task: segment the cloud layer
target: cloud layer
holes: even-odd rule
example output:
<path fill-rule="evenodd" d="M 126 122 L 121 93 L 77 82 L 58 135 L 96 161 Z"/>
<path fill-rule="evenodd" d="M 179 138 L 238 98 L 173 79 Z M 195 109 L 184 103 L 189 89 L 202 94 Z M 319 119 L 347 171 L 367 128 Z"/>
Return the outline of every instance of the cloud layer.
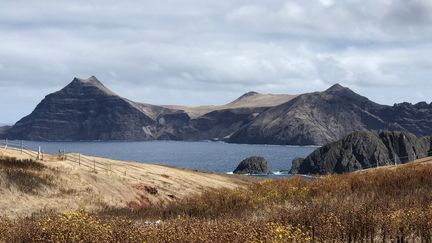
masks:
<path fill-rule="evenodd" d="M 431 101 L 428 91 L 432 86 L 430 79 L 432 72 L 432 2 L 428 0 L 361 0 L 341 1 L 333 0 L 251 1 L 239 0 L 223 1 L 175 0 L 157 1 L 107 0 L 103 1 L 13 0 L 3 0 L 0 4 L 0 85 L 2 92 L 0 106 L 0 122 L 13 122 L 30 112 L 43 96 L 64 86 L 75 76 L 85 77 L 95 75 L 109 87 L 121 95 L 137 101 L 160 104 L 179 104 L 192 105 L 225 103 L 250 90 L 275 93 L 299 93 L 324 89 L 336 82 L 344 84 L 378 102 L 388 104 L 404 101 L 416 102 L 422 100 Z"/>

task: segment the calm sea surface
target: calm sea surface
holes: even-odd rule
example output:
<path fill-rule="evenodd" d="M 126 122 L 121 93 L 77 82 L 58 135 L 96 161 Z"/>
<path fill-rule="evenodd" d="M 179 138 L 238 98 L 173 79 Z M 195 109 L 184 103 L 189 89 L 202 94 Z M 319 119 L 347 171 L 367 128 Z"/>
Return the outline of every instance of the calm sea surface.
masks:
<path fill-rule="evenodd" d="M 316 147 L 279 146 L 277 145 L 248 145 L 230 144 L 219 142 L 194 142 L 172 141 L 119 142 L 45 142 L 23 141 L 26 146 L 35 150 L 40 146 L 47 153 L 58 153 L 59 149 L 66 149 L 66 152 L 77 152 L 88 155 L 141 162 L 146 162 L 164 165 L 215 172 L 224 173 L 233 171 L 241 160 L 253 155 L 262 156 L 267 159 L 271 171 L 277 172 L 290 169 L 292 160 L 296 157 L 304 157 L 311 153 Z"/>

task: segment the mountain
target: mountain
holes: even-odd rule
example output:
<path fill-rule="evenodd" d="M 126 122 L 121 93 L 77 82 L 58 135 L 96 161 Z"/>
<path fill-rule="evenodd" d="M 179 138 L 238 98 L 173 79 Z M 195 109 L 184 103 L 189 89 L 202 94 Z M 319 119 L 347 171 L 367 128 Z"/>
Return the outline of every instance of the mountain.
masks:
<path fill-rule="evenodd" d="M 362 96 L 343 86 L 337 84 L 322 92 L 317 92 L 300 95 L 285 103 L 269 109 L 259 115 L 255 120 L 232 135 L 227 141 L 234 143 L 277 144 L 302 145 L 323 145 L 340 139 L 354 131 L 408 131 L 418 135 L 427 135 L 432 134 L 432 105 L 421 103 L 414 105 L 407 103 L 397 104 L 392 107 L 378 104 Z"/>
<path fill-rule="evenodd" d="M 432 105 L 424 102 L 413 105 L 408 103 L 397 104 L 390 106 L 377 104 L 345 87 L 337 84 L 322 92 L 307 93 L 295 96 L 289 95 L 262 94 L 255 92 L 248 92 L 232 102 L 219 106 L 190 107 L 167 105 L 154 105 L 135 102 L 119 96 L 103 85 L 95 76 L 86 79 L 74 78 L 72 82 L 62 89 L 46 96 L 37 106 L 33 112 L 2 133 L 0 137 L 12 139 L 43 140 L 57 141 L 92 140 L 220 140 L 236 143 L 306 145 L 323 145 L 340 139 L 354 131 L 407 131 L 419 136 L 432 134 Z"/>
<path fill-rule="evenodd" d="M 219 106 L 202 106 L 194 107 L 180 106 L 168 105 L 163 107 L 173 109 L 182 110 L 186 112 L 190 117 L 195 118 L 202 116 L 208 113 L 216 111 L 243 108 L 271 107 L 282 104 L 296 97 L 295 95 L 279 94 L 263 94 L 252 91 L 246 93 L 235 100 L 227 104 Z"/>
<path fill-rule="evenodd" d="M 7 131 L 8 138 L 17 139 L 42 140 L 142 140 L 155 139 L 159 137 L 156 130 L 157 123 L 154 119 L 162 114 L 176 116 L 177 111 L 173 111 L 166 108 L 150 105 L 140 104 L 132 102 L 117 95 L 104 86 L 96 77 L 93 76 L 87 79 L 74 78 L 72 82 L 64 88 L 57 92 L 47 95 L 31 114 L 18 121 L 14 126 Z"/>
<path fill-rule="evenodd" d="M 231 105 L 221 106 L 195 118 L 191 117 L 188 112 L 182 109 L 176 109 L 172 106 L 159 106 L 134 102 L 119 96 L 104 86 L 95 76 L 86 79 L 74 78 L 72 82 L 62 89 L 45 97 L 37 106 L 33 112 L 20 120 L 2 136 L 12 139 L 43 140 L 55 141 L 98 140 L 153 140 L 158 139 L 181 140 L 194 140 L 213 139 L 220 140 L 229 136 L 240 128 L 253 120 L 258 114 L 267 108 L 258 106 L 260 101 L 255 101 L 253 107 L 246 107 L 241 98 L 237 100 L 237 106 Z M 276 100 L 280 99 L 284 100 L 285 95 L 277 96 L 265 96 L 272 98 L 266 99 L 260 94 L 255 94 L 266 104 L 262 106 L 268 105 L 271 99 Z M 248 101 L 254 101 L 249 96 Z"/>
<path fill-rule="evenodd" d="M 432 152 L 431 137 L 417 137 L 413 134 L 406 132 L 383 132 L 378 135 L 374 133 L 365 131 L 355 132 L 336 142 L 331 143 L 317 149 L 304 159 L 300 158 L 295 159 L 290 172 L 294 174 L 325 174 L 350 172 L 366 168 L 403 163 L 426 157 Z"/>

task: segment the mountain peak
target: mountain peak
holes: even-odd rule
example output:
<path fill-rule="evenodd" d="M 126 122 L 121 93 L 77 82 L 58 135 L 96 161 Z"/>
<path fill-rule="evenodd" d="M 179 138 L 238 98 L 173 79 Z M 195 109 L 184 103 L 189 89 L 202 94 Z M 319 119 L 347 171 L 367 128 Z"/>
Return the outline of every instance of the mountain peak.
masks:
<path fill-rule="evenodd" d="M 94 76 L 90 76 L 90 77 L 86 79 L 75 77 L 74 76 L 73 82 L 75 82 L 85 84 L 92 85 L 99 84 L 103 84 Z"/>
<path fill-rule="evenodd" d="M 101 81 L 100 81 L 94 76 L 90 76 L 90 77 L 86 79 L 75 77 L 69 85 L 64 88 L 69 89 L 74 89 L 86 87 L 92 87 L 96 88 L 106 94 L 111 95 L 115 95 L 115 93 L 110 90 L 103 85 Z"/>
<path fill-rule="evenodd" d="M 343 86 L 338 83 L 335 84 L 331 86 L 331 87 L 326 90 L 327 91 L 338 91 L 347 90 L 348 88 Z"/>
<path fill-rule="evenodd" d="M 250 91 L 246 93 L 239 97 L 238 99 L 240 99 L 253 96 L 258 95 L 259 93 L 254 91 Z"/>

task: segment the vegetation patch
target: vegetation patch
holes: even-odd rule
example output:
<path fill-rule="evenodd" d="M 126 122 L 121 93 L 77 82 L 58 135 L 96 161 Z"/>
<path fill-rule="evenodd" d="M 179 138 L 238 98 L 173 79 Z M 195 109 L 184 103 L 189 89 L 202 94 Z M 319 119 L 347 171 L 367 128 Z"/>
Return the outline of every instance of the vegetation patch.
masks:
<path fill-rule="evenodd" d="M 12 158 L 0 158 L 0 176 L 4 177 L 4 181 L 7 187 L 15 186 L 21 192 L 33 194 L 37 193 L 37 190 L 46 186 L 52 186 L 53 184 L 54 177 L 49 169 L 44 165 L 38 162 L 31 160 L 19 160 Z"/>
<path fill-rule="evenodd" d="M 174 201 L 163 207 L 159 206 L 126 208 L 107 208 L 99 212 L 88 213 L 83 210 L 62 214 L 47 213 L 36 216 L 14 220 L 0 218 L 0 225 L 7 234 L 0 234 L 0 240 L 8 241 L 12 239 L 23 242 L 44 241 L 79 242 L 77 241 L 119 242 L 348 242 L 432 242 L 432 165 L 412 164 L 392 169 L 383 169 L 361 173 L 334 175 L 307 181 L 301 178 L 295 178 L 276 180 L 266 180 L 253 184 L 246 188 L 230 190 L 226 189 L 208 191 L 201 195 L 192 195 L 188 198 Z"/>

